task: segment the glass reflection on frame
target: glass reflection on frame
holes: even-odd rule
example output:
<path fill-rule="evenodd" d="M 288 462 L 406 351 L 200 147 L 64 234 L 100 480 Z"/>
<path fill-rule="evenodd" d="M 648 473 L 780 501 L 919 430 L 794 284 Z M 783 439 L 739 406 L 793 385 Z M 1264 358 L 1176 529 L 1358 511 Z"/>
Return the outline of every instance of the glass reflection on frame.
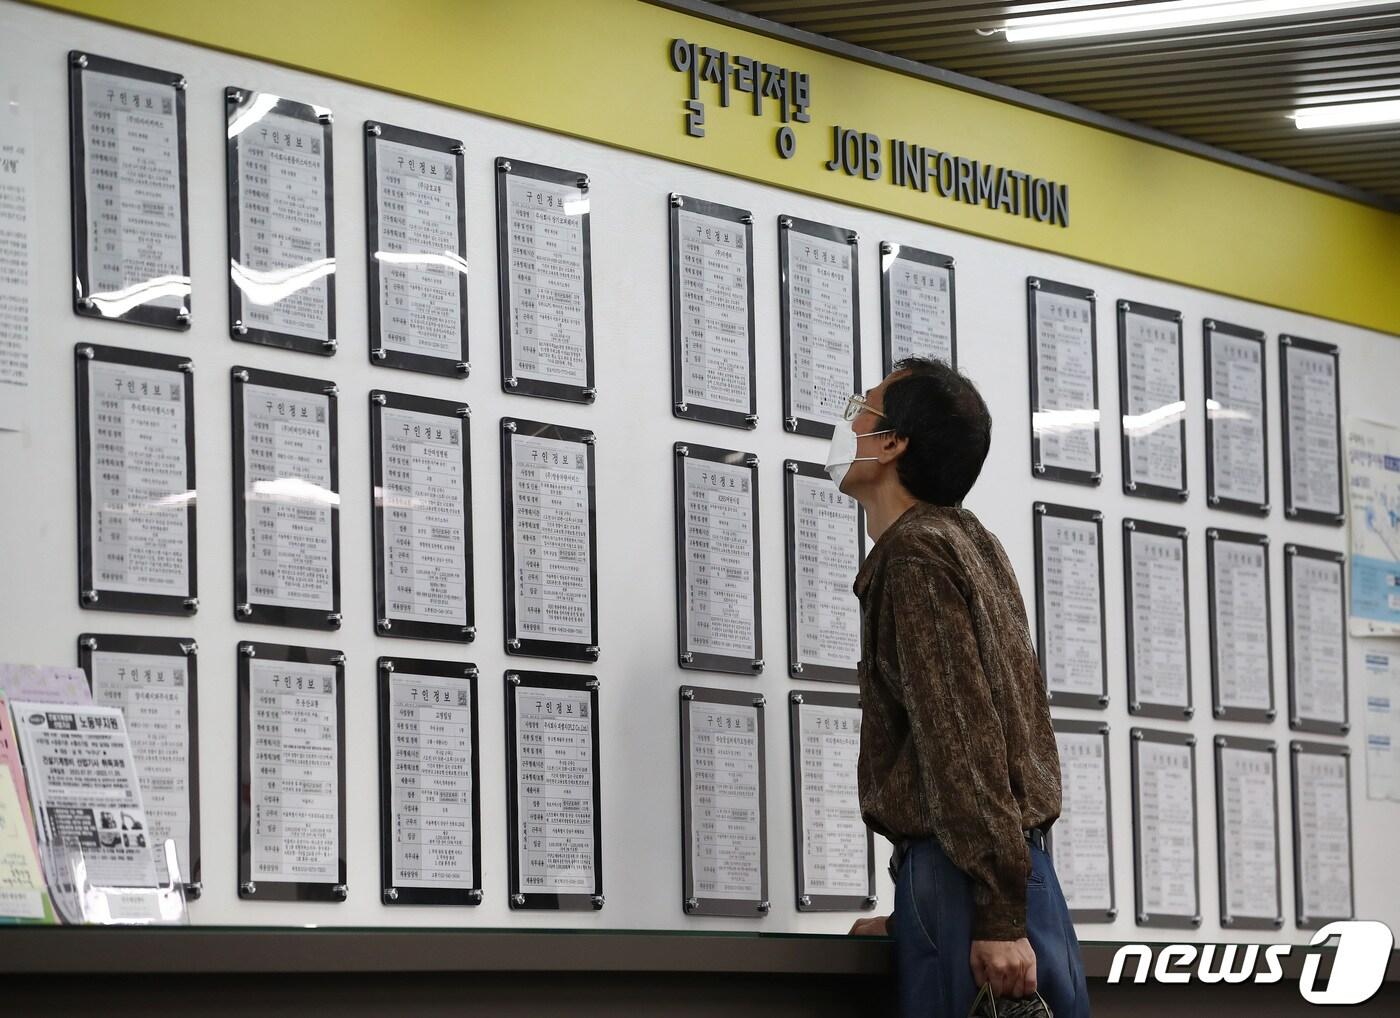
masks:
<path fill-rule="evenodd" d="M 327 108 L 233 87 L 227 89 L 227 200 L 230 331 L 233 339 L 329 356 L 336 352 L 335 279 L 331 113 Z"/>

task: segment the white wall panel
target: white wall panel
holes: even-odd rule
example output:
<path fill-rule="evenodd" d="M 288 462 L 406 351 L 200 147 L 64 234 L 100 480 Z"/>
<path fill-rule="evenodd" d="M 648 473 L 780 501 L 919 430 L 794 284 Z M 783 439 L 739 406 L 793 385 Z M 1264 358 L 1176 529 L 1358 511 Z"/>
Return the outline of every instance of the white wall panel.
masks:
<path fill-rule="evenodd" d="M 879 240 L 892 240 L 956 256 L 960 361 L 988 399 L 995 421 L 993 451 L 969 504 L 1006 545 L 1033 614 L 1031 502 L 1040 498 L 1104 511 L 1110 704 L 1106 711 L 1056 711 L 1110 723 L 1118 920 L 1080 930 L 1091 940 L 1183 939 L 1174 931 L 1142 933 L 1134 923 L 1120 520 L 1129 515 L 1188 526 L 1195 719 L 1145 724 L 1196 733 L 1204 940 L 1232 939 L 1218 924 L 1212 733 L 1278 740 L 1285 930 L 1248 939 L 1295 940 L 1285 713 L 1267 727 L 1211 720 L 1204 529 L 1213 525 L 1270 532 L 1276 700 L 1285 703 L 1284 542 L 1344 549 L 1345 531 L 1284 520 L 1276 335 L 1284 331 L 1340 344 L 1344 413 L 1393 420 L 1400 377 L 1398 339 L 911 222 L 30 7 L 0 3 L 0 98 L 23 102 L 33 113 L 42 172 L 37 180 L 31 419 L 25 432 L 0 432 L 0 660 L 72 664 L 80 631 L 193 636 L 200 642 L 200 730 L 204 896 L 190 911 L 198 924 L 440 925 L 844 932 L 854 915 L 798 915 L 794 901 L 786 693 L 803 685 L 786 678 L 782 459 L 823 460 L 826 443 L 782 431 L 776 217 L 785 213 L 859 230 L 864 384 L 876 382 L 880 366 Z M 77 602 L 73 345 L 78 341 L 189 355 L 195 363 L 201 611 L 189 620 L 82 611 Z M 77 318 L 70 307 L 67 52 L 74 47 L 187 75 L 193 325 L 187 334 Z M 237 900 L 235 646 L 240 638 L 341 648 L 347 655 L 349 901 L 341 904 L 280 904 Z M 1103 485 L 1095 490 L 1034 480 L 1029 465 L 1025 277 L 1034 274 L 1097 290 L 1100 390 L 1105 422 L 1118 414 L 1115 299 L 1175 307 L 1185 313 L 1189 501 L 1183 506 L 1124 497 L 1116 428 L 1103 430 Z M 234 84 L 328 106 L 334 111 L 339 354 L 328 359 L 232 342 L 227 331 L 223 88 Z M 340 387 L 343 630 L 335 634 L 236 624 L 232 613 L 230 366 L 237 364 L 333 379 Z M 380 905 L 374 659 L 383 654 L 469 659 L 480 665 L 484 904 L 472 909 Z M 374 386 L 471 403 L 478 640 L 468 648 L 376 637 L 373 629 L 368 393 Z M 368 361 L 362 135 L 366 118 L 465 139 L 472 377 L 466 382 L 376 367 Z M 502 673 L 507 666 L 597 673 L 601 689 L 605 909 L 599 913 L 513 913 L 507 908 Z M 504 414 L 596 430 L 601 659 L 594 668 L 507 658 L 503 651 L 498 426 Z M 598 401 L 588 407 L 507 395 L 500 390 L 493 161 L 498 155 L 578 169 L 590 175 Z M 771 914 L 751 921 L 682 915 L 677 690 L 684 682 L 761 691 L 767 696 Z M 758 678 L 682 673 L 675 661 L 672 442 L 679 440 L 742 449 L 759 454 L 766 671 Z M 667 196 L 672 190 L 752 210 L 755 220 L 758 431 L 748 433 L 674 419 L 671 413 Z M 1208 316 L 1261 329 L 1269 335 L 1269 444 L 1273 513 L 1265 522 L 1206 509 L 1201 320 Z M 1400 836 L 1400 808 L 1364 799 L 1362 641 L 1350 641 L 1356 900 L 1362 916 L 1400 926 L 1390 848 Z M 892 903 L 884 843 L 877 839 L 880 912 Z"/>

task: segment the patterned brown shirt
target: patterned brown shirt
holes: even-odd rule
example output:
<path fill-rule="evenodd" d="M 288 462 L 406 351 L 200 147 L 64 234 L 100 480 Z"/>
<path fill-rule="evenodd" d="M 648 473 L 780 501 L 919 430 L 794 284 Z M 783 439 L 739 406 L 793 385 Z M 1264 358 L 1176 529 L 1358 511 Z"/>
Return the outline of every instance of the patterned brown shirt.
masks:
<path fill-rule="evenodd" d="M 1029 858 L 1023 830 L 1048 827 L 1059 816 L 1061 801 L 1059 762 L 1045 690 L 1014 573 L 1000 544 L 968 510 L 920 502 L 903 514 L 875 543 L 854 584 L 862 609 L 862 658 L 859 674 L 863 719 L 859 767 L 860 804 L 867 824 L 893 841 L 935 836 L 950 860 L 974 881 L 974 939 L 1011 940 L 1025 936 L 1025 905 Z"/>

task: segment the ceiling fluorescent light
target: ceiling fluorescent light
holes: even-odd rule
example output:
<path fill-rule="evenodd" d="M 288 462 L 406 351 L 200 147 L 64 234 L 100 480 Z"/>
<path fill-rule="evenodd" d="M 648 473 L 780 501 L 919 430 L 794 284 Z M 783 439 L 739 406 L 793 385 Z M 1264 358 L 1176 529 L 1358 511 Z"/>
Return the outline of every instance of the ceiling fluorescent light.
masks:
<path fill-rule="evenodd" d="M 1375 124 L 1400 123 L 1400 100 L 1387 100 L 1304 108 L 1297 110 L 1292 116 L 1298 129 L 1341 127 Z"/>
<path fill-rule="evenodd" d="M 1010 20 L 1005 25 L 1007 42 L 1039 42 L 1078 37 L 1150 32 L 1239 21 L 1380 5 L 1382 0 L 1228 0 L 1169 0 L 1160 3 L 1131 5 L 1115 10 L 1040 15 Z"/>

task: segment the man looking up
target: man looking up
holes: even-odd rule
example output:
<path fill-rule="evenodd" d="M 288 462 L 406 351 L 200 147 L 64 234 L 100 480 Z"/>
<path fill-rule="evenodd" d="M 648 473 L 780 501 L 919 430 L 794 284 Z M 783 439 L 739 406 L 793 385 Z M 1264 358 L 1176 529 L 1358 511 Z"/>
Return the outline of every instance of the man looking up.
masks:
<path fill-rule="evenodd" d="M 990 446 L 992 418 L 972 383 L 940 360 L 909 359 L 863 396 L 852 396 L 834 437 L 826 468 L 841 490 L 862 503 L 874 544 L 854 583 L 862 614 L 860 801 L 865 822 L 894 843 L 895 904 L 892 916 L 858 921 L 852 933 L 894 934 L 901 1012 L 908 1017 L 963 1018 L 983 983 L 1000 999 L 1039 992 L 1057 1018 L 1088 1016 L 1089 1005 L 1078 945 L 1065 901 L 1044 846 L 1044 835 L 1061 811 L 1059 764 L 1045 690 L 1014 573 L 1001 545 L 962 504 L 977 478 Z"/>

